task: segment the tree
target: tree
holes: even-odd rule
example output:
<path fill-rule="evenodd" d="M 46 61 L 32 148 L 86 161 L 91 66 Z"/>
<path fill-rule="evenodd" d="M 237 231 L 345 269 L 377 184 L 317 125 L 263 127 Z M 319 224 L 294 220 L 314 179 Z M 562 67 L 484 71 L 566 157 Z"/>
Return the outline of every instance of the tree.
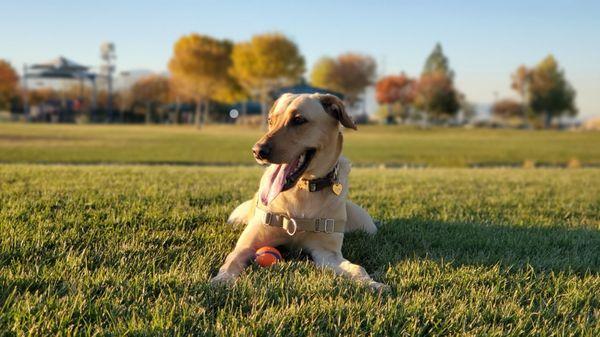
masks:
<path fill-rule="evenodd" d="M 514 74 L 511 75 L 511 88 L 518 92 L 518 93 L 521 98 L 523 107 L 527 104 L 528 98 L 527 93 L 528 95 L 528 85 L 530 81 L 530 70 L 526 66 L 522 65 L 517 68 Z"/>
<path fill-rule="evenodd" d="M 441 46 L 438 42 L 426 61 L 420 78 L 416 86 L 414 105 L 419 109 L 426 112 L 428 117 L 436 121 L 446 120 L 455 115 L 461 107 L 461 102 L 466 99 L 455 89 L 453 81 L 454 77 L 454 73 L 450 68 L 448 59 L 444 54 Z"/>
<path fill-rule="evenodd" d="M 317 60 L 313 66 L 310 76 L 310 80 L 311 84 L 317 87 L 325 88 L 331 90 L 337 90 L 333 87 L 336 87 L 334 75 L 336 64 L 336 60 L 330 57 L 322 57 L 318 60 Z"/>
<path fill-rule="evenodd" d="M 402 119 L 405 119 L 408 115 L 410 104 L 412 104 L 414 97 L 414 87 L 415 81 L 404 74 L 396 75 L 387 76 L 379 80 L 376 84 L 376 99 L 379 104 L 387 104 L 388 112 L 387 118 L 388 122 L 392 122 L 395 118 L 393 110 L 393 105 L 398 104 L 400 109 L 399 114 Z"/>
<path fill-rule="evenodd" d="M 305 70 L 305 62 L 296 44 L 280 33 L 270 33 L 253 36 L 250 41 L 236 44 L 233 49 L 231 74 L 248 93 L 260 101 L 262 106 L 263 122 L 266 126 L 266 106 L 268 102 L 270 92 L 277 88 L 298 82 Z"/>
<path fill-rule="evenodd" d="M 460 108 L 459 95 L 453 85 L 452 79 L 442 72 L 424 73 L 416 84 L 414 103 L 416 108 L 426 112 L 429 118 L 435 121 L 441 121 L 446 120 L 455 115 Z"/>
<path fill-rule="evenodd" d="M 230 80 L 228 71 L 231 66 L 232 43 L 226 40 L 218 40 L 211 37 L 193 33 L 182 37 L 175 43 L 172 57 L 169 63 L 169 68 L 175 81 L 179 84 L 174 86 L 179 90 L 182 96 L 193 99 L 196 103 L 195 122 L 196 126 L 200 127 L 204 121 L 202 117 L 202 110 L 207 115 L 209 101 L 221 87 L 228 85 Z"/>
<path fill-rule="evenodd" d="M 575 103 L 575 91 L 571 85 L 566 79 L 564 73 L 553 56 L 549 55 L 534 67 L 530 69 L 525 66 L 520 66 L 512 76 L 512 88 L 518 92 L 522 99 L 524 108 L 528 110 L 533 114 L 544 118 L 544 123 L 546 127 L 550 126 L 553 118 L 565 115 L 574 116 L 578 113 Z"/>
<path fill-rule="evenodd" d="M 372 57 L 365 55 L 350 53 L 340 55 L 334 59 L 326 57 L 321 58 L 315 65 L 311 73 L 311 84 L 343 93 L 349 106 L 353 106 L 358 101 L 360 96 L 364 91 L 366 87 L 373 84 L 376 70 L 376 63 Z"/>
<path fill-rule="evenodd" d="M 442 47 L 438 41 L 435 46 L 433 50 L 426 60 L 422 74 L 428 74 L 440 72 L 446 75 L 448 78 L 453 79 L 454 73 L 450 68 L 448 58 L 444 55 Z"/>
<path fill-rule="evenodd" d="M 575 96 L 575 91 L 565 78 L 564 71 L 560 69 L 557 62 L 552 55 L 549 55 L 534 68 L 531 73 L 530 96 L 530 105 L 532 110 L 537 113 L 545 116 L 545 126 L 549 127 L 553 118 L 564 115 L 573 116 L 577 115 L 577 109 L 574 102 Z"/>
<path fill-rule="evenodd" d="M 525 111 L 523 106 L 520 102 L 510 99 L 503 99 L 495 102 L 492 106 L 491 111 L 494 117 L 497 117 L 501 119 L 519 118 L 523 118 L 526 116 Z"/>
<path fill-rule="evenodd" d="M 0 109 L 10 109 L 11 103 L 13 99 L 17 94 L 18 83 L 19 79 L 17 73 L 9 63 L 3 60 L 0 60 Z"/>
<path fill-rule="evenodd" d="M 139 80 L 135 82 L 131 89 L 131 95 L 134 102 L 143 104 L 145 107 L 145 122 L 150 123 L 157 104 L 168 102 L 170 91 L 169 85 L 170 83 L 168 77 L 157 75 L 149 75 L 139 79 Z"/>

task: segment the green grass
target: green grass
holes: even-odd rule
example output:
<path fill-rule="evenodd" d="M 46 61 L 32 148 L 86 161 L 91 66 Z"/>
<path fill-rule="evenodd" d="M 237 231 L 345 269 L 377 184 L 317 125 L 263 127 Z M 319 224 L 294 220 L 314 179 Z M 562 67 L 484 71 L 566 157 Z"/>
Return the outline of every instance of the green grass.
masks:
<path fill-rule="evenodd" d="M 210 126 L 200 131 L 191 127 L 90 125 L 0 124 L 0 162 L 37 163 L 162 163 L 185 164 L 253 164 L 249 149 L 261 134 L 260 130 L 231 126 Z M 346 132 L 345 153 L 358 165 L 374 165 L 378 164 L 441 167 L 498 166 L 519 165 L 529 159 L 541 165 L 561 166 L 573 159 L 579 160 L 583 165 L 600 166 L 600 133 L 588 132 L 541 131 L 439 128 L 424 130 L 402 127 L 360 126 L 358 132 Z"/>
<path fill-rule="evenodd" d="M 465 169 L 393 170 L 355 169 L 352 174 L 351 198 L 365 206 L 382 225 L 377 235 L 353 234 L 346 237 L 343 250 L 346 257 L 362 265 L 380 281 L 391 285 L 391 294 L 381 296 L 313 265 L 298 252 L 289 252 L 286 262 L 267 270 L 252 266 L 233 286 L 212 288 L 208 284 L 242 229 L 224 223 L 227 214 L 240 202 L 251 196 L 258 183 L 260 169 L 231 167 L 0 165 L 0 335 L 139 335 L 308 336 L 343 335 L 403 336 L 480 335 L 598 336 L 600 332 L 600 169 L 563 170 Z M 148 137 L 170 133 L 169 129 L 155 128 Z M 183 139 L 201 138 L 200 134 L 185 130 Z M 96 134 L 119 129 L 92 128 Z M 135 131 L 118 137 L 135 138 Z"/>

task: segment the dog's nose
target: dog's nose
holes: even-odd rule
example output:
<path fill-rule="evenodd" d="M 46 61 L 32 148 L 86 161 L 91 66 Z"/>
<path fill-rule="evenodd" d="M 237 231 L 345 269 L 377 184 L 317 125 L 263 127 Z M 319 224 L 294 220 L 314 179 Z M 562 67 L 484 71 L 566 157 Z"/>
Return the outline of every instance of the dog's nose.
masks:
<path fill-rule="evenodd" d="M 271 153 L 271 148 L 268 144 L 264 143 L 257 143 L 253 146 L 252 150 L 253 154 L 256 159 L 264 159 L 262 160 L 268 159 L 268 158 Z"/>

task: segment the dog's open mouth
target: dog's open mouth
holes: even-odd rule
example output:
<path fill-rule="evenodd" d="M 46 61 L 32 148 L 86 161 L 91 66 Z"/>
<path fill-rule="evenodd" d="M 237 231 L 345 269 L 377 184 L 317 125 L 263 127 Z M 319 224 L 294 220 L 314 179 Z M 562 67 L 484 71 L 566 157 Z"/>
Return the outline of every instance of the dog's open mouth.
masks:
<path fill-rule="evenodd" d="M 272 201 L 279 193 L 293 187 L 308 167 L 317 149 L 312 148 L 307 150 L 292 162 L 285 164 L 272 164 L 267 168 L 267 172 L 263 176 L 260 186 L 259 193 L 260 198 L 263 204 L 266 205 Z"/>

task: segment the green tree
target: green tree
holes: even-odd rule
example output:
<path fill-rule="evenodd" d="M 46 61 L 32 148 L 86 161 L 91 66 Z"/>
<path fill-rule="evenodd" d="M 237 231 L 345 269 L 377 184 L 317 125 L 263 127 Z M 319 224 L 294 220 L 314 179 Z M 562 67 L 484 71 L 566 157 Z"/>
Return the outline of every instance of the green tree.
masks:
<path fill-rule="evenodd" d="M 236 44 L 233 49 L 231 73 L 248 94 L 261 102 L 263 119 L 263 125 L 266 125 L 267 106 L 270 92 L 280 87 L 298 82 L 305 70 L 305 62 L 296 44 L 280 33 L 268 33 L 254 36 L 250 41 Z"/>
<path fill-rule="evenodd" d="M 566 115 L 569 116 L 575 116 L 578 111 L 575 104 L 575 99 L 576 93 L 570 83 L 566 80 L 564 72 L 559 66 L 557 60 L 551 55 L 550 54 L 533 68 L 528 68 L 522 65 L 515 72 L 512 76 L 512 88 L 518 92 L 522 99 L 524 109 L 535 116 L 543 117 L 545 128 L 551 125 L 553 118 Z"/>
<path fill-rule="evenodd" d="M 231 59 L 232 43 L 226 40 L 220 40 L 207 36 L 193 33 L 182 37 L 175 43 L 172 57 L 169 63 L 169 68 L 177 85 L 174 86 L 181 96 L 196 101 L 196 109 L 194 121 L 198 128 L 203 124 L 206 118 L 201 117 L 208 114 L 210 100 L 225 86 L 230 85 L 229 69 L 232 63 Z"/>
<path fill-rule="evenodd" d="M 428 119 L 437 122 L 442 122 L 447 120 L 456 115 L 460 107 L 459 95 L 457 91 L 454 87 L 452 79 L 442 72 L 423 73 L 416 86 L 414 102 L 414 106 L 420 110 L 426 112 Z"/>
<path fill-rule="evenodd" d="M 453 79 L 454 73 L 450 68 L 448 59 L 443 52 L 442 45 L 438 42 L 435 46 L 433 50 L 426 60 L 423 70 L 422 74 L 428 74 L 440 72 L 446 75 L 448 78 Z"/>
<path fill-rule="evenodd" d="M 454 77 L 454 73 L 450 68 L 448 59 L 444 54 L 440 43 L 437 43 L 431 53 L 426 60 L 421 76 L 416 86 L 415 93 L 414 106 L 418 109 L 425 112 L 428 119 L 438 122 L 446 121 L 450 118 L 456 115 L 461 107 L 461 100 L 466 100 L 456 89 L 453 81 Z"/>
<path fill-rule="evenodd" d="M 530 95 L 530 106 L 533 111 L 545 117 L 545 127 L 550 127 L 553 118 L 565 115 L 574 116 L 578 113 L 575 103 L 575 90 L 565 78 L 564 71 L 560 69 L 557 62 L 553 56 L 549 55 L 543 60 L 533 69 L 531 74 Z"/>
<path fill-rule="evenodd" d="M 17 96 L 18 89 L 18 83 L 19 79 L 17 73 L 9 63 L 3 60 L 0 60 L 0 109 L 10 109 L 11 103 L 14 97 Z"/>

